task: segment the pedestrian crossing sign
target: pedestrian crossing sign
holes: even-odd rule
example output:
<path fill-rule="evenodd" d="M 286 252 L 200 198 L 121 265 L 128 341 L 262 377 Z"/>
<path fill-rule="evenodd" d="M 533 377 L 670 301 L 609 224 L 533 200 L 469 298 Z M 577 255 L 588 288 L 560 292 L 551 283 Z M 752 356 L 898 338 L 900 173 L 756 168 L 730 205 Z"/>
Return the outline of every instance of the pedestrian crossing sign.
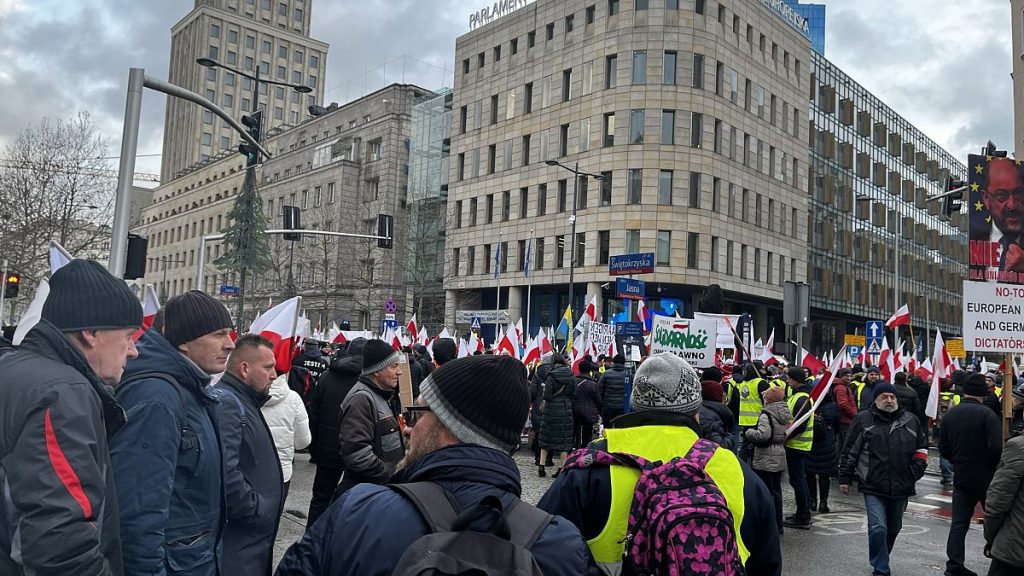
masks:
<path fill-rule="evenodd" d="M 881 347 L 878 340 L 870 340 L 866 351 L 870 354 L 880 354 L 881 350 Z"/>
<path fill-rule="evenodd" d="M 481 321 L 479 316 L 474 316 L 471 320 L 471 331 L 479 331 L 481 327 Z"/>

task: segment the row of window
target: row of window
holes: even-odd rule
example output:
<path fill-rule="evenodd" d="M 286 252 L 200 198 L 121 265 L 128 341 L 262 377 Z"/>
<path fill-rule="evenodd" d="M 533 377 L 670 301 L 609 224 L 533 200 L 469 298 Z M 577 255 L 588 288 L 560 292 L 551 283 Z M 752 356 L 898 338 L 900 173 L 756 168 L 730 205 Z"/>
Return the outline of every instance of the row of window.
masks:
<path fill-rule="evenodd" d="M 731 183 L 726 183 L 714 176 L 711 180 L 711 212 L 724 214 L 760 228 L 767 227 L 769 231 L 790 235 L 794 239 L 798 239 L 798 210 L 767 196 Z M 457 200 L 452 214 L 455 228 L 510 221 L 512 213 L 512 190 L 484 196 L 482 210 L 478 198 L 469 198 L 468 209 L 464 216 L 465 200 Z M 658 170 L 657 205 L 675 205 L 675 170 Z M 626 204 L 641 204 L 643 195 L 643 169 L 629 169 L 627 177 Z M 702 209 L 702 186 L 706 176 L 697 172 L 689 172 L 689 186 L 685 197 L 686 207 Z M 614 172 L 607 171 L 601 173 L 598 189 L 598 206 L 605 207 L 613 204 L 612 196 Z M 559 179 L 557 183 L 554 213 L 565 213 L 570 200 L 569 179 Z M 534 191 L 534 212 L 537 217 L 548 215 L 548 185 L 542 182 Z M 577 211 L 587 209 L 590 200 L 588 178 L 580 177 L 575 191 Z M 517 211 L 519 220 L 528 218 L 531 192 L 529 187 L 519 188 Z"/>
<path fill-rule="evenodd" d="M 335 203 L 336 197 L 336 189 L 335 182 L 329 182 L 326 187 L 326 192 L 323 186 L 315 186 L 312 190 L 312 194 L 310 189 L 303 189 L 298 194 L 294 192 L 290 193 L 288 197 L 288 203 L 286 204 L 284 195 L 278 196 L 276 206 L 277 209 L 275 213 L 275 202 L 274 198 L 268 199 L 266 203 L 266 212 L 267 216 L 273 216 L 283 214 L 284 206 L 297 206 L 302 209 L 306 209 L 310 207 L 319 208 L 324 204 L 331 205 Z"/>
<path fill-rule="evenodd" d="M 307 60 L 303 49 L 296 49 L 290 51 L 288 46 L 283 43 L 278 45 L 277 58 L 287 60 L 291 52 L 293 63 L 302 64 Z M 226 40 L 228 44 L 239 45 L 239 30 L 233 27 L 229 27 Z M 311 50 L 308 58 L 309 66 L 314 69 L 319 69 L 320 55 L 318 51 Z M 251 50 L 256 50 L 256 36 L 251 34 L 245 34 L 244 49 Z M 209 37 L 217 39 L 221 39 L 221 25 L 217 23 L 211 23 L 209 30 Z M 261 43 L 261 53 L 269 55 L 273 52 L 272 41 L 264 39 Z M 264 69 L 269 70 L 269 63 L 264 63 Z M 230 58 L 235 53 L 236 52 L 228 52 Z M 251 63 L 246 69 L 252 69 Z"/>

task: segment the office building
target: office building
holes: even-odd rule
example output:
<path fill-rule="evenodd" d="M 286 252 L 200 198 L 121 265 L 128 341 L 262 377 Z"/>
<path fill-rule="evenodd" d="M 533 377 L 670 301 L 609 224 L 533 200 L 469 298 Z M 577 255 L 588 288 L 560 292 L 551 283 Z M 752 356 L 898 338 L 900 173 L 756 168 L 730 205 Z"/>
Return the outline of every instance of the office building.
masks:
<path fill-rule="evenodd" d="M 807 24 L 807 35 L 811 43 L 811 46 L 814 51 L 823 56 L 825 55 L 825 34 L 826 6 L 823 4 L 816 4 L 802 3 L 798 0 L 785 0 L 785 2 L 805 20 Z M 769 2 L 774 0 L 763 0 Z"/>

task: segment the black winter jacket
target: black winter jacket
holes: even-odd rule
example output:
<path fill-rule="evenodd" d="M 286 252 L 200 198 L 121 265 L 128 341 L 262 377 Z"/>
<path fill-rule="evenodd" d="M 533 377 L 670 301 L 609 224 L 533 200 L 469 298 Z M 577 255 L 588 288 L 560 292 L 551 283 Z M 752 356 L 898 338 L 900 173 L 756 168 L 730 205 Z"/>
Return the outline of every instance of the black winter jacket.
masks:
<path fill-rule="evenodd" d="M 277 569 L 277 576 L 322 575 L 385 576 L 392 574 L 398 560 L 410 545 L 429 531 L 426 523 L 411 502 L 397 492 L 385 486 L 363 484 L 346 493 L 327 510 L 296 544 L 288 550 Z M 521 495 L 520 472 L 512 458 L 499 451 L 470 444 L 462 444 L 439 449 L 424 456 L 390 479 L 394 483 L 429 481 L 437 483 L 452 495 L 458 508 L 465 509 L 489 495 L 497 495 L 505 506 Z M 545 576 L 568 576 L 599 574 L 579 530 L 565 519 L 556 516 L 544 530 L 530 550 Z"/>
<path fill-rule="evenodd" d="M 215 395 L 219 399 L 218 410 L 220 439 L 224 461 L 224 480 L 226 492 L 226 524 L 223 535 L 223 566 L 226 571 L 242 574 L 269 574 L 272 569 L 273 546 L 283 505 L 283 478 L 273 437 L 260 409 L 270 395 L 259 394 L 228 371 L 214 387 Z"/>
<path fill-rule="evenodd" d="M 735 443 L 735 438 L 732 433 L 732 425 L 727 426 L 723 417 L 723 412 L 728 415 L 729 420 L 733 419 L 731 413 L 723 404 L 709 401 L 705 401 L 700 409 L 700 418 L 701 438 L 712 441 L 729 450 L 733 450 Z"/>
<path fill-rule="evenodd" d="M 593 424 L 597 422 L 600 416 L 602 409 L 602 405 L 597 383 L 593 378 L 587 375 L 582 375 L 577 378 L 577 386 L 573 403 L 573 413 L 576 420 Z"/>
<path fill-rule="evenodd" d="M 821 404 L 815 414 L 812 449 L 805 462 L 805 470 L 810 473 L 828 476 L 835 476 L 838 472 L 839 451 L 836 442 L 836 427 L 838 423 L 838 405 L 834 402 Z"/>
<path fill-rule="evenodd" d="M 998 465 L 1002 449 L 1001 422 L 989 408 L 976 400 L 965 396 L 960 403 L 949 410 L 943 418 L 940 430 L 939 449 L 941 456 L 953 463 L 954 473 L 954 486 L 960 488 L 987 489 Z"/>
<path fill-rule="evenodd" d="M 608 410 L 622 411 L 625 406 L 625 388 L 626 370 L 624 364 L 613 364 L 612 368 L 606 370 L 598 382 L 598 386 L 604 408 Z"/>
<path fill-rule="evenodd" d="M 873 402 L 871 407 L 859 413 L 850 426 L 840 463 L 838 482 L 848 485 L 856 478 L 861 492 L 889 498 L 903 498 L 916 494 L 915 484 L 923 475 L 927 465 L 927 450 L 928 444 L 926 431 L 915 416 L 901 408 L 890 414 L 879 410 Z"/>
<path fill-rule="evenodd" d="M 359 483 L 366 482 L 382 484 L 394 473 L 396 465 L 405 456 L 405 446 L 398 420 L 400 410 L 396 408 L 394 400 L 397 390 L 382 390 L 366 378 L 361 378 L 342 403 L 342 413 L 339 431 L 341 456 L 345 471 L 336 493 L 339 495 Z"/>
<path fill-rule="evenodd" d="M 0 494 L 0 574 L 14 576 L 24 574 L 123 574 L 117 499 L 107 440 L 125 424 L 125 412 L 89 366 L 84 356 L 49 322 L 42 320 L 30 331 L 18 349 L 5 355 L 0 363 L 0 486 L 5 488 Z M 61 475 L 56 463 L 62 463 L 70 475 Z M 21 565 L 12 560 L 12 551 L 21 554 Z"/>
<path fill-rule="evenodd" d="M 550 450 L 554 453 L 569 452 L 573 449 L 573 417 L 572 408 L 576 390 L 576 383 L 571 369 L 566 366 L 555 366 L 549 371 L 545 381 L 543 421 L 539 436 L 539 444 L 541 448 Z"/>
<path fill-rule="evenodd" d="M 917 395 L 917 410 L 916 415 L 921 423 L 927 425 L 928 421 L 928 417 L 925 413 L 925 408 L 927 405 L 927 400 L 930 393 L 930 385 L 918 376 L 914 375 L 909 375 L 907 381 L 907 385 L 911 387 Z"/>
<path fill-rule="evenodd" d="M 348 393 L 357 382 L 363 365 L 362 354 L 334 358 L 329 368 L 322 376 L 313 394 L 309 409 L 310 428 L 312 435 L 312 442 L 310 447 L 311 459 L 316 465 L 339 470 L 343 467 L 340 452 L 339 430 L 341 415 L 341 405 Z"/>
<path fill-rule="evenodd" d="M 896 394 L 899 405 L 909 412 L 917 417 L 921 422 L 919 415 L 922 411 L 919 405 L 919 398 L 916 391 L 911 388 L 907 385 L 895 384 Z"/>
<path fill-rule="evenodd" d="M 607 522 L 611 506 L 611 476 L 609 467 L 594 467 L 583 469 L 573 469 L 561 473 L 539 502 L 538 507 L 548 512 L 565 518 L 577 526 L 585 540 L 593 539 L 600 534 Z M 773 576 L 781 573 L 782 559 L 771 495 L 763 483 L 744 462 L 740 461 L 743 477 L 745 511 L 740 528 L 740 534 L 750 552 L 745 572 L 751 576 Z M 690 417 L 676 413 L 645 411 L 622 415 L 611 424 L 617 428 L 657 425 L 687 426 L 696 434 L 700 434 L 700 426 Z M 591 447 L 601 450 L 608 449 L 604 439 L 592 442 Z"/>

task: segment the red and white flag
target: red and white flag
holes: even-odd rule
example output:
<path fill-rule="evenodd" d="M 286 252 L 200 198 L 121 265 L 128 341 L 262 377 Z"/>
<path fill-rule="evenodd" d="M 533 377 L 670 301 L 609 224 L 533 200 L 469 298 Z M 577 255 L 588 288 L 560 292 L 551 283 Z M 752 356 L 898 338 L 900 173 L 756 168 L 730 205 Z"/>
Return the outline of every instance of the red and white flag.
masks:
<path fill-rule="evenodd" d="M 160 304 L 156 292 L 156 287 L 152 284 L 145 284 L 142 306 L 143 312 L 143 319 L 141 328 L 134 333 L 132 338 L 136 341 L 141 337 L 143 333 L 151 327 L 160 308 Z"/>
<path fill-rule="evenodd" d="M 469 349 L 465 340 L 460 339 L 459 341 L 457 358 L 464 358 L 471 355 Z"/>
<path fill-rule="evenodd" d="M 788 437 L 814 413 L 823 400 L 829 393 L 833 383 L 835 374 L 842 366 L 844 358 L 848 357 L 846 346 L 844 347 L 827 368 L 812 390 L 810 394 L 813 404 L 810 411 L 806 411 L 789 426 L 786 432 Z M 805 356 L 810 356 L 813 358 L 808 352 Z"/>
<path fill-rule="evenodd" d="M 514 358 L 519 359 L 518 346 L 514 341 L 515 335 L 515 330 L 514 325 L 509 325 L 499 339 L 496 345 L 496 353 L 504 352 Z"/>
<path fill-rule="evenodd" d="M 539 332 L 540 340 L 539 342 L 540 346 L 540 355 L 542 356 L 549 353 L 552 353 L 554 350 L 552 343 L 547 334 L 542 328 Z"/>
<path fill-rule="evenodd" d="M 425 327 L 420 327 L 416 339 L 417 343 L 426 346 L 430 341 Z"/>
<path fill-rule="evenodd" d="M 909 311 L 908 305 L 904 304 L 887 320 L 885 324 L 886 328 L 893 328 L 910 323 L 911 317 Z"/>
<path fill-rule="evenodd" d="M 249 332 L 262 335 L 273 343 L 276 362 L 276 368 L 279 373 L 286 373 L 290 370 L 292 361 L 298 352 L 298 337 L 297 327 L 301 302 L 301 297 L 294 297 L 279 304 L 261 315 L 249 328 Z"/>
<path fill-rule="evenodd" d="M 925 409 L 925 414 L 933 419 L 937 418 L 940 393 L 940 378 L 945 377 L 947 371 L 951 362 L 943 340 L 940 331 L 937 330 L 934 344 L 932 361 L 931 366 L 931 385 Z"/>
<path fill-rule="evenodd" d="M 774 355 L 774 327 L 767 341 L 763 346 L 761 354 L 759 358 L 763 363 L 766 366 L 776 363 L 777 361 Z"/>
<path fill-rule="evenodd" d="M 811 370 L 812 374 L 817 374 L 826 368 L 826 364 L 809 352 L 801 348 L 801 365 Z"/>
<path fill-rule="evenodd" d="M 647 331 L 647 327 L 650 323 L 651 316 L 651 312 L 647 308 L 644 300 L 638 300 L 637 316 L 639 321 L 644 325 L 643 329 Z"/>
<path fill-rule="evenodd" d="M 413 314 L 410 319 L 406 327 L 407 332 L 411 338 L 417 338 L 419 331 L 416 320 L 416 316 L 417 315 Z"/>
<path fill-rule="evenodd" d="M 528 367 L 535 363 L 539 362 L 541 357 L 540 348 L 541 350 L 540 337 L 540 333 L 530 340 L 530 341 L 526 348 L 523 359 L 523 363 Z"/>
<path fill-rule="evenodd" d="M 524 345 L 526 336 L 524 334 L 524 330 L 523 325 L 522 318 L 519 318 L 515 324 L 516 336 L 516 341 L 517 347 L 521 347 Z"/>
<path fill-rule="evenodd" d="M 893 377 L 896 371 L 895 368 L 893 355 L 886 338 L 882 338 L 882 348 L 880 352 L 878 362 L 881 376 L 886 382 L 891 383 L 893 382 Z"/>

